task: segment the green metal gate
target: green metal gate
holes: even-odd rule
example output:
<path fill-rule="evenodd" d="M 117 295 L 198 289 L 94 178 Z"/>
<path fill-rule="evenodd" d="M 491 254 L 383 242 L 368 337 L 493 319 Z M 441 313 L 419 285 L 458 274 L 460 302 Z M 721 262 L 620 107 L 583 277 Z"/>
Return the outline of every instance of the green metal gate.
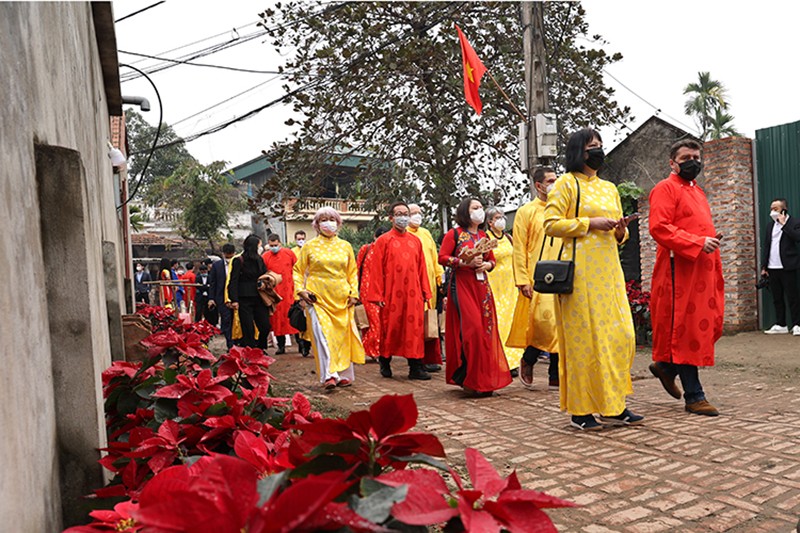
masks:
<path fill-rule="evenodd" d="M 758 202 L 756 208 L 759 251 L 759 272 L 761 268 L 761 255 L 765 232 L 772 222 L 769 216 L 771 202 L 776 198 L 784 198 L 788 200 L 790 214 L 800 217 L 800 121 L 755 131 L 755 162 L 758 182 L 757 186 Z M 775 314 L 770 292 L 766 289 L 761 291 L 761 328 L 767 328 L 775 323 Z M 787 305 L 787 322 L 791 323 L 790 313 Z"/>

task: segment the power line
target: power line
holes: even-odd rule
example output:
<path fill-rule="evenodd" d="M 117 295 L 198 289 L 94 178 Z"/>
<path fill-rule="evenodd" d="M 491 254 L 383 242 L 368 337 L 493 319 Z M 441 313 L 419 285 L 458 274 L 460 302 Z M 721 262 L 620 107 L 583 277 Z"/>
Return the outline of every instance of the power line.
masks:
<path fill-rule="evenodd" d="M 267 80 L 223 100 L 204 109 L 184 118 L 172 123 L 171 126 L 175 126 L 213 109 L 222 105 L 232 100 L 263 86 L 279 78 L 281 76 L 275 76 Z"/>
<path fill-rule="evenodd" d="M 161 4 L 165 3 L 166 0 L 162 0 L 139 10 L 122 17 L 113 22 L 118 23 L 134 16 L 148 10 Z"/>
<path fill-rule="evenodd" d="M 235 27 L 230 30 L 223 32 L 188 43 L 169 50 L 157 53 L 156 55 L 161 56 L 201 43 L 219 37 L 233 33 L 238 36 L 238 31 L 258 24 L 258 22 L 252 22 L 245 25 Z M 137 64 L 145 60 L 141 59 L 132 64 Z M 239 37 L 235 37 L 234 40 Z"/>
<path fill-rule="evenodd" d="M 118 50 L 119 53 L 151 59 L 159 60 L 171 63 L 189 65 L 193 66 L 214 68 L 219 69 L 238 72 L 265 74 L 282 74 L 281 72 L 249 69 L 202 63 L 165 58 L 151 55 L 121 50 Z"/>

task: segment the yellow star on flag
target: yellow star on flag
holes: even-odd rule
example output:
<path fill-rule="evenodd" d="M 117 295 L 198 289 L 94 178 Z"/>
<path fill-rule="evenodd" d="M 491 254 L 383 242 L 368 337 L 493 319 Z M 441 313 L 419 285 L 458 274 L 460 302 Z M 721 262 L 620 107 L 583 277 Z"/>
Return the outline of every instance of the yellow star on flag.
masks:
<path fill-rule="evenodd" d="M 468 79 L 469 77 L 470 82 L 474 83 L 473 72 L 474 70 L 468 62 L 465 63 Z"/>

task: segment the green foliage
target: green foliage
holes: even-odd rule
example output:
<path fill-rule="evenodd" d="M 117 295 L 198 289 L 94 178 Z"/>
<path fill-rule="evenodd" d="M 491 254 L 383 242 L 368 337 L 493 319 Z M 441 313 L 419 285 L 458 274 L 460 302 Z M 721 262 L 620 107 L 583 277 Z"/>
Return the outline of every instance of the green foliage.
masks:
<path fill-rule="evenodd" d="M 136 205 L 129 205 L 129 223 L 134 232 L 138 232 L 142 230 L 144 226 L 143 225 L 147 218 L 145 213 L 142 210 L 140 206 Z"/>
<path fill-rule="evenodd" d="M 146 122 L 142 115 L 132 110 L 127 110 L 125 114 L 126 130 L 130 147 L 129 168 L 130 177 L 139 177 L 158 129 Z M 142 182 L 143 191 L 147 192 L 151 185 L 160 178 L 170 177 L 182 164 L 197 163 L 194 157 L 188 152 L 183 142 L 175 145 L 157 150 L 153 153 Z M 167 123 L 163 123 L 158 143 L 161 144 L 181 139 Z M 157 203 L 157 198 L 146 198 L 151 205 Z"/>
<path fill-rule="evenodd" d="M 348 226 L 344 226 L 338 231 L 338 236 L 344 240 L 348 241 L 352 246 L 356 255 L 363 245 L 364 245 L 372 242 L 375 229 L 374 225 L 369 225 L 355 230 Z"/>
<path fill-rule="evenodd" d="M 151 186 L 151 196 L 160 200 L 161 205 L 176 210 L 179 214 L 179 230 L 182 236 L 196 242 L 208 243 L 213 251 L 215 240 L 220 239 L 220 229 L 228 227 L 228 218 L 231 213 L 245 208 L 241 193 L 229 181 L 223 173 L 227 162 L 217 161 L 206 166 L 196 162 L 183 163 L 171 176 L 157 179 Z"/>
<path fill-rule="evenodd" d="M 288 73 L 287 91 L 312 82 L 310 86 L 293 96 L 294 109 L 305 116 L 296 141 L 274 146 L 269 157 L 278 164 L 278 172 L 264 184 L 251 205 L 262 212 L 280 207 L 282 197 L 318 197 L 335 174 L 332 164 L 350 154 L 368 154 L 346 194 L 367 200 L 369 209 L 399 198 L 416 199 L 435 213 L 449 212 L 467 195 L 479 196 L 494 204 L 512 203 L 527 189 L 527 178 L 517 169 L 517 115 L 486 76 L 482 88 L 483 114 L 478 118 L 464 100 L 460 48 L 452 23 L 458 23 L 479 55 L 512 100 L 522 106 L 524 94 L 522 35 L 519 4 L 500 2 L 359 2 L 336 4 L 295 0 L 281 3 L 261 14 L 263 26 L 270 27 L 274 47 L 288 58 L 281 69 Z M 596 127 L 628 121 L 628 108 L 620 109 L 602 78 L 602 68 L 622 58 L 584 44 L 588 29 L 583 8 L 572 1 L 545 3 L 545 22 L 552 109 L 558 116 L 563 140 L 572 130 L 590 125 Z"/>
<path fill-rule="evenodd" d="M 621 200 L 623 215 L 627 216 L 632 214 L 637 211 L 638 199 L 644 195 L 645 191 L 634 182 L 632 181 L 618 183 L 617 187 Z"/>
<path fill-rule="evenodd" d="M 685 113 L 694 118 L 700 128 L 702 140 L 717 139 L 733 136 L 741 136 L 732 124 L 733 116 L 725 112 L 729 106 L 726 87 L 719 81 L 711 79 L 710 72 L 698 72 L 698 82 L 688 84 L 684 90 L 684 95 L 690 95 L 685 104 Z"/>

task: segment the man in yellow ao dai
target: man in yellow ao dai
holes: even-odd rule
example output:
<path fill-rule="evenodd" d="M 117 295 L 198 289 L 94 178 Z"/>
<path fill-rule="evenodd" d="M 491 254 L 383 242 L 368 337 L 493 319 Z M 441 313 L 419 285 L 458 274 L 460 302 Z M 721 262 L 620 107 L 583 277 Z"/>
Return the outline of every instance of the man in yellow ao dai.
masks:
<path fill-rule="evenodd" d="M 544 212 L 548 194 L 557 178 L 554 170 L 548 167 L 539 167 L 533 173 L 531 187 L 533 199 L 518 210 L 514 219 L 513 242 L 514 283 L 519 291 L 511 329 L 505 346 L 524 349 L 519 374 L 520 381 L 526 388 L 533 389 L 533 368 L 542 352 L 549 352 L 548 386 L 557 390 L 559 383 L 559 354 L 554 295 L 535 292 L 532 287 L 535 267 L 541 253 L 541 260 L 557 260 L 562 241 L 558 238 L 546 236 L 544 230 Z"/>

